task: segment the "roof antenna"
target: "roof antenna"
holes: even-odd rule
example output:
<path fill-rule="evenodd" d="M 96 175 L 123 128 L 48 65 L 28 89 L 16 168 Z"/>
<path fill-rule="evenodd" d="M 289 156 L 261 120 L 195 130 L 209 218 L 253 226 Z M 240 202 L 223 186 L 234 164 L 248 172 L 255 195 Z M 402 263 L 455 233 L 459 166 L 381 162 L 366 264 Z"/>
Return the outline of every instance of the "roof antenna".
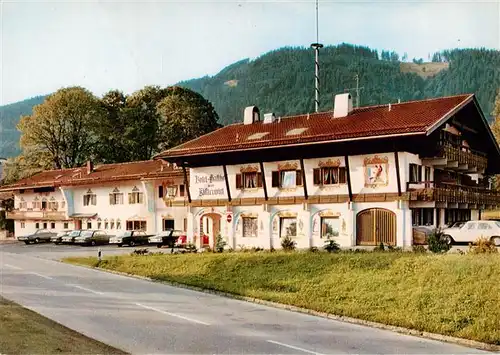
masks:
<path fill-rule="evenodd" d="M 307 120 L 309 120 L 310 116 L 310 115 L 309 111 L 307 115 Z"/>
<path fill-rule="evenodd" d="M 388 108 L 389 111 L 391 111 L 391 103 L 389 103 Z"/>
<path fill-rule="evenodd" d="M 401 99 L 399 97 L 398 100 L 398 104 L 401 103 Z"/>
<path fill-rule="evenodd" d="M 314 49 L 315 53 L 315 101 L 314 99 L 315 105 L 315 112 L 317 113 L 319 109 L 319 53 L 319 48 L 323 48 L 323 44 L 319 44 L 319 27 L 318 4 L 318 0 L 316 0 L 316 43 L 312 43 L 311 46 Z"/>

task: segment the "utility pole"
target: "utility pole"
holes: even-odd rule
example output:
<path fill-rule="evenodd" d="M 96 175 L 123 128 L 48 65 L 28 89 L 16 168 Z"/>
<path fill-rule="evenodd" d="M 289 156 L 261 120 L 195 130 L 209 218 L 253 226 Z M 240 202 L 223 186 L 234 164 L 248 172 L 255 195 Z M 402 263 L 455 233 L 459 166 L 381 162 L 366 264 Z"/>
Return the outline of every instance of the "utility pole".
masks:
<path fill-rule="evenodd" d="M 314 99 L 315 105 L 315 112 L 317 113 L 319 110 L 319 54 L 319 49 L 324 47 L 323 46 L 323 45 L 319 43 L 319 27 L 318 4 L 318 0 L 316 0 L 316 43 L 312 43 L 311 46 L 314 49 L 315 53 L 315 101 Z"/>
<path fill-rule="evenodd" d="M 344 92 L 347 92 L 351 90 L 355 90 L 356 94 L 356 108 L 359 108 L 360 102 L 360 93 L 363 88 L 364 90 L 364 85 L 363 87 L 359 87 L 359 76 L 357 73 L 355 76 L 356 83 L 356 87 L 354 88 L 345 89 Z"/>

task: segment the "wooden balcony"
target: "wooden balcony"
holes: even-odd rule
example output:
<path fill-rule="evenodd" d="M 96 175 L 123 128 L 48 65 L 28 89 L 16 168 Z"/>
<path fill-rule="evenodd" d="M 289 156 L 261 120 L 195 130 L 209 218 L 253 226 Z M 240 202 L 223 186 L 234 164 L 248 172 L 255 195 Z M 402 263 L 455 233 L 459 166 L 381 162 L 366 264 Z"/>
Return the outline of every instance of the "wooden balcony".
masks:
<path fill-rule="evenodd" d="M 437 168 L 446 168 L 465 173 L 484 173 L 487 166 L 487 159 L 484 153 L 472 150 L 467 147 L 457 147 L 447 144 L 439 147 L 436 151 L 433 157 L 421 159 L 423 160 L 424 165 L 432 165 Z"/>
<path fill-rule="evenodd" d="M 58 221 L 62 221 L 67 220 L 65 211 L 42 210 L 40 211 L 31 211 L 15 209 L 6 213 L 6 218 L 14 220 L 43 220 Z"/>
<path fill-rule="evenodd" d="M 462 208 L 485 209 L 494 209 L 500 207 L 500 193 L 479 187 L 447 184 L 441 184 L 435 187 L 433 182 L 424 182 L 420 183 L 408 183 L 408 192 L 410 201 L 430 201 L 436 203 L 436 207 L 447 208 Z"/>

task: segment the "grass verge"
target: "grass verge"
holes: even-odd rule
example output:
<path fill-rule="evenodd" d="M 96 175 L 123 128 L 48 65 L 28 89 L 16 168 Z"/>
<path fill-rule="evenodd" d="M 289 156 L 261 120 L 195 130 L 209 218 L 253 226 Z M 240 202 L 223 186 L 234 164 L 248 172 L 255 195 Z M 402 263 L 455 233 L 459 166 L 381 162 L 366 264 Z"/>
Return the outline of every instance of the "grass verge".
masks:
<path fill-rule="evenodd" d="M 78 333 L 17 304 L 0 297 L 0 354 L 116 354 L 125 354 L 127 353 L 86 337 Z"/>
<path fill-rule="evenodd" d="M 409 253 L 301 253 L 258 253 L 196 254 L 174 255 L 118 256 L 106 258 L 99 264 L 96 258 L 67 258 L 66 262 L 96 267 L 149 277 L 161 281 L 169 281 L 271 301 L 338 315 L 351 317 L 429 332 L 458 337 L 500 345 L 500 285 L 498 278 L 500 267 L 500 255 L 424 255 Z"/>

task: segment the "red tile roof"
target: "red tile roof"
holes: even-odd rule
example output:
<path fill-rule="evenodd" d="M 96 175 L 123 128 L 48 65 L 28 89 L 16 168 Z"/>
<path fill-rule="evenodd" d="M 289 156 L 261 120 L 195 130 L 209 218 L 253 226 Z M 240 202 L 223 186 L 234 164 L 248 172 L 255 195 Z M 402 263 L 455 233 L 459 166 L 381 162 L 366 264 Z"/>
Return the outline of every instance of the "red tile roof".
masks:
<path fill-rule="evenodd" d="M 124 163 L 96 165 L 91 173 L 87 174 L 87 167 L 44 171 L 28 178 L 23 179 L 13 184 L 0 186 L 0 191 L 9 191 L 21 189 L 51 186 L 57 187 L 61 186 L 88 185 L 106 182 L 119 181 L 148 179 L 161 178 L 170 178 L 182 176 L 182 170 L 166 164 L 159 161 L 152 160 L 148 161 L 143 161 Z"/>
<path fill-rule="evenodd" d="M 468 94 L 432 99 L 392 104 L 389 111 L 389 105 L 382 105 L 366 107 L 355 109 L 347 117 L 339 118 L 333 118 L 333 111 L 286 117 L 266 125 L 262 121 L 247 125 L 240 123 L 229 125 L 193 140 L 158 154 L 157 158 L 181 157 L 193 155 L 239 150 L 281 146 L 315 142 L 336 141 L 348 139 L 374 138 L 387 135 L 424 134 L 433 126 L 472 100 L 474 95 Z M 305 128 L 302 134 L 287 135 L 291 130 Z M 251 135 L 269 132 L 260 138 L 248 139 Z"/>

